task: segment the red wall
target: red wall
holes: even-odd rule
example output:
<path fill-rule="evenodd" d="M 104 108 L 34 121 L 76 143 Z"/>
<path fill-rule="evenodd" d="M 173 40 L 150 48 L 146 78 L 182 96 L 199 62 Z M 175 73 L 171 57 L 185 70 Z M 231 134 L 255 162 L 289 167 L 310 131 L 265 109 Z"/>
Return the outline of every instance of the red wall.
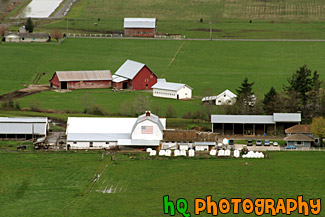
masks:
<path fill-rule="evenodd" d="M 108 88 L 112 87 L 111 82 L 112 81 L 69 81 L 67 85 L 67 88 L 70 89 L 80 89 L 97 88 Z"/>
<path fill-rule="evenodd" d="M 152 86 L 157 83 L 157 78 L 155 74 L 153 74 L 147 66 L 144 66 L 134 78 L 132 84 L 133 82 L 133 86 L 132 89 L 134 90 L 151 89 Z M 148 84 L 148 87 L 146 87 L 146 84 Z"/>
<path fill-rule="evenodd" d="M 60 81 L 59 81 L 56 73 L 55 73 L 50 81 L 50 87 L 52 83 L 52 87 L 56 88 L 60 88 Z"/>
<path fill-rule="evenodd" d="M 124 31 L 124 36 L 139 37 L 155 37 L 155 29 L 153 28 L 125 28 Z"/>

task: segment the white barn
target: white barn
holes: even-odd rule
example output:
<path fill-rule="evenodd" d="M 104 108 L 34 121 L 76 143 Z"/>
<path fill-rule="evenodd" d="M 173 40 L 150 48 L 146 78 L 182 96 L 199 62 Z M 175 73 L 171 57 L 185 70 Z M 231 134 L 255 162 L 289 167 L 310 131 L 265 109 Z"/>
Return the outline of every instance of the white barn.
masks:
<path fill-rule="evenodd" d="M 157 83 L 156 84 L 152 86 L 153 92 L 153 96 L 155 97 L 159 97 L 175 99 L 191 99 L 192 97 L 192 88 L 189 86 L 185 84 L 168 82 L 164 79 L 158 79 Z"/>
<path fill-rule="evenodd" d="M 0 139 L 30 139 L 42 137 L 46 137 L 49 129 L 49 122 L 47 117 L 0 117 Z"/>
<path fill-rule="evenodd" d="M 67 149 L 100 149 L 125 146 L 141 147 L 145 146 L 154 147 L 158 147 L 163 137 L 163 132 L 166 128 L 166 119 L 163 119 L 149 112 L 147 112 L 137 118 L 99 118 L 69 117 L 68 119 L 66 135 L 67 135 Z"/>
<path fill-rule="evenodd" d="M 203 98 L 202 101 L 203 102 L 212 102 L 216 104 L 217 105 L 231 105 L 235 104 L 237 95 L 232 92 L 228 89 L 224 91 L 223 92 L 216 96 L 208 96 Z"/>

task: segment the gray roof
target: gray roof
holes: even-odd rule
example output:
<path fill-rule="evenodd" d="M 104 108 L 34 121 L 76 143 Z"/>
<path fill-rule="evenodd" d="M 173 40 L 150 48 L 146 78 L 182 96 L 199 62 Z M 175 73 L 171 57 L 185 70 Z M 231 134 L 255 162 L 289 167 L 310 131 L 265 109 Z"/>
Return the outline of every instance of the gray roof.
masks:
<path fill-rule="evenodd" d="M 156 28 L 156 18 L 124 18 L 124 28 Z"/>
<path fill-rule="evenodd" d="M 209 146 L 216 145 L 216 142 L 194 142 L 195 146 L 204 146 L 208 145 Z"/>
<path fill-rule="evenodd" d="M 150 113 L 150 116 L 146 116 L 146 114 L 140 115 L 134 125 L 132 131 L 133 132 L 136 126 L 140 123 L 146 120 L 148 120 L 152 122 L 157 124 L 160 130 L 163 131 L 164 129 L 164 128 L 158 116 L 154 115 L 155 114 Z"/>
<path fill-rule="evenodd" d="M 126 60 L 120 68 L 116 71 L 115 75 L 117 75 L 121 77 L 124 77 L 129 79 L 133 79 L 137 74 L 145 65 L 145 64 L 130 60 Z"/>
<path fill-rule="evenodd" d="M 301 114 L 299 113 L 275 113 L 272 115 L 211 115 L 211 122 L 214 123 L 223 123 L 254 124 L 274 124 L 277 122 L 300 122 L 301 120 Z"/>
<path fill-rule="evenodd" d="M 273 115 L 211 115 L 211 122 L 214 123 L 222 123 L 249 124 L 274 124 L 273 117 Z"/>
<path fill-rule="evenodd" d="M 159 140 L 142 140 L 126 139 L 119 139 L 118 141 L 118 145 L 121 146 L 159 146 L 160 142 Z"/>
<path fill-rule="evenodd" d="M 19 33 L 19 35 L 22 39 L 22 37 L 27 38 L 45 38 L 45 39 L 49 37 L 49 34 L 47 33 Z"/>
<path fill-rule="evenodd" d="M 117 75 L 113 75 L 112 78 L 113 78 L 113 82 L 117 83 L 128 80 L 127 78 L 121 77 Z"/>
<path fill-rule="evenodd" d="M 274 118 L 274 121 L 277 122 L 301 122 L 301 113 L 275 113 L 273 114 Z"/>
<path fill-rule="evenodd" d="M 46 135 L 47 129 L 47 123 L 32 123 L 22 122 L 18 123 L 12 122 L 6 122 L 8 123 L 1 122 L 0 125 L 0 134 L 31 134 Z"/>
<path fill-rule="evenodd" d="M 92 71 L 56 71 L 59 81 L 86 81 L 105 80 L 112 80 L 112 76 L 110 70 L 96 70 Z"/>
<path fill-rule="evenodd" d="M 0 123 L 46 123 L 48 122 L 48 118 L 46 117 L 0 117 Z"/>
<path fill-rule="evenodd" d="M 105 133 L 70 133 L 68 134 L 67 135 L 67 141 L 76 142 L 80 141 L 80 142 L 84 141 L 85 142 L 92 142 L 90 141 L 98 142 L 102 142 L 117 141 L 120 139 L 128 139 L 130 138 L 130 134 L 128 133 L 113 133 L 115 134 Z"/>
<path fill-rule="evenodd" d="M 303 134 L 295 134 L 284 138 L 285 141 L 311 141 L 311 142 L 315 140 L 310 137 Z"/>
<path fill-rule="evenodd" d="M 192 88 L 185 84 L 180 83 L 166 82 L 166 80 L 159 79 L 157 83 L 151 87 L 153 88 L 151 89 L 159 89 L 166 90 L 177 91 L 183 87 L 185 86 L 191 89 L 192 89 Z"/>

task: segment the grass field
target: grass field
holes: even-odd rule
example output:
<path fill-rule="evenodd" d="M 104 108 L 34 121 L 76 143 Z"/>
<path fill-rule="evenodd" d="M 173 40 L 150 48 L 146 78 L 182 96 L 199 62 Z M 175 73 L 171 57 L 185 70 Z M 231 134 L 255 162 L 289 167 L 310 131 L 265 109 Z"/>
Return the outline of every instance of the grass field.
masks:
<path fill-rule="evenodd" d="M 114 92 L 109 89 L 85 90 L 78 90 L 67 93 L 58 93 L 51 91 L 33 95 L 20 99 L 21 107 L 29 107 L 34 104 L 38 104 L 42 109 L 69 110 L 82 112 L 90 98 L 90 102 L 99 105 L 110 113 L 118 113 L 122 103 L 130 100 L 138 94 L 150 96 L 151 103 L 161 105 L 162 116 L 165 112 L 168 104 L 173 104 L 177 110 L 179 116 L 189 111 L 194 111 L 201 109 L 200 100 L 210 89 L 213 94 L 218 94 L 227 88 L 234 92 L 246 75 L 254 83 L 254 92 L 259 98 L 273 86 L 280 91 L 287 78 L 300 66 L 306 64 L 313 70 L 317 70 L 324 80 L 325 63 L 322 59 L 325 55 L 325 44 L 321 42 L 246 42 L 198 41 L 139 40 L 99 39 L 68 39 L 62 45 L 50 44 L 10 44 L 6 43 L 0 45 L 0 77 L 0 94 L 15 90 L 32 83 L 37 74 L 43 75 L 37 83 L 42 84 L 47 84 L 53 73 L 60 70 L 85 70 L 110 69 L 113 74 L 126 59 L 130 59 L 145 63 L 160 77 L 165 77 L 168 81 L 185 83 L 193 87 L 194 100 L 188 101 L 178 101 L 151 97 L 151 93 L 133 92 Z M 180 52 L 176 52 L 180 47 Z"/>
<path fill-rule="evenodd" d="M 101 159 L 102 154 L 98 152 L 59 153 L 29 152 L 21 153 L 0 151 L 0 190 L 1 194 L 0 201 L 1 206 L 0 216 L 115 216 L 164 216 L 163 211 L 162 197 L 168 194 L 173 201 L 179 198 L 186 198 L 189 202 L 189 211 L 194 215 L 193 210 L 194 198 L 204 197 L 210 194 L 215 201 L 224 198 L 295 198 L 299 195 L 303 195 L 305 200 L 325 197 L 324 184 L 325 170 L 324 166 L 325 152 L 269 152 L 269 159 L 192 159 L 150 160 L 134 154 L 134 161 L 127 155 L 120 154 L 116 155 L 116 161 L 111 161 L 109 155 Z M 97 174 L 101 174 L 100 178 L 96 183 L 94 180 Z M 294 212 L 292 216 L 301 216 Z M 199 216 L 207 216 L 205 213 Z M 229 214 L 226 216 L 238 216 Z M 245 162 L 249 163 L 246 167 Z M 109 189 L 113 190 L 109 193 Z"/>
<path fill-rule="evenodd" d="M 72 20 L 68 23 L 69 32 L 100 32 L 123 31 L 123 17 L 156 17 L 158 20 L 158 32 L 163 33 L 171 33 L 184 35 L 189 38 L 209 38 L 209 21 L 214 22 L 212 26 L 213 30 L 213 38 L 303 38 L 314 39 L 325 38 L 324 31 L 325 30 L 322 24 L 324 18 L 325 8 L 322 0 L 301 0 L 297 1 L 291 0 L 264 1 L 258 0 L 217 0 L 219 1 L 209 0 L 171 1 L 159 0 L 154 2 L 146 0 L 133 1 L 129 0 L 121 2 L 116 0 L 110 1 L 99 0 L 101 1 L 82 0 L 75 3 L 67 17 Z M 67 27 L 67 22 L 58 20 L 50 23 L 46 21 L 40 24 L 40 30 L 46 30 L 58 28 L 65 32 Z M 203 23 L 199 22 L 202 17 Z M 249 20 L 254 21 L 249 24 Z M 93 23 L 97 23 L 96 27 Z"/>

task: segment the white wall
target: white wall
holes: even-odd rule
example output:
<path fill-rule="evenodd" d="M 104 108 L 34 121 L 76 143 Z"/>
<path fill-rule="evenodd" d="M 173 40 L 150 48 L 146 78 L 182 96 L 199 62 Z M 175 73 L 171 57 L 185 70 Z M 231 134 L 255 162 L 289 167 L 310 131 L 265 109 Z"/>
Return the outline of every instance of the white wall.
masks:
<path fill-rule="evenodd" d="M 177 91 L 168 90 L 154 89 L 153 90 L 153 96 L 155 97 L 159 97 L 168 98 L 177 99 L 177 95 L 179 95 L 179 99 L 183 99 L 192 98 L 192 89 L 188 88 L 187 86 L 183 86 L 182 88 Z"/>
<path fill-rule="evenodd" d="M 95 149 L 93 150 L 100 149 L 107 148 L 107 149 L 112 147 L 117 146 L 117 142 L 113 141 L 111 142 L 107 142 L 110 144 L 106 144 L 106 142 L 93 142 L 92 147 L 90 147 L 90 142 L 77 142 L 67 141 L 67 145 L 70 145 L 70 149 Z"/>
<path fill-rule="evenodd" d="M 163 138 L 163 133 L 159 128 L 157 124 L 152 122 L 153 121 L 146 120 L 138 124 L 137 125 L 131 135 L 131 139 L 148 140 L 162 140 Z M 142 134 L 141 129 L 142 126 L 153 126 L 153 133 L 151 134 Z"/>
<path fill-rule="evenodd" d="M 224 94 L 222 95 L 218 98 L 216 100 L 216 105 L 232 105 L 236 102 L 236 98 L 230 98 L 228 95 Z"/>
<path fill-rule="evenodd" d="M 177 94 L 179 95 L 179 99 L 183 99 L 192 98 L 192 89 L 188 88 L 190 87 L 184 86 L 182 88 L 178 90 Z"/>
<path fill-rule="evenodd" d="M 168 98 L 177 99 L 177 93 L 176 91 L 164 90 L 158 89 L 154 89 L 153 92 L 153 96 L 155 97 L 159 97 Z"/>

